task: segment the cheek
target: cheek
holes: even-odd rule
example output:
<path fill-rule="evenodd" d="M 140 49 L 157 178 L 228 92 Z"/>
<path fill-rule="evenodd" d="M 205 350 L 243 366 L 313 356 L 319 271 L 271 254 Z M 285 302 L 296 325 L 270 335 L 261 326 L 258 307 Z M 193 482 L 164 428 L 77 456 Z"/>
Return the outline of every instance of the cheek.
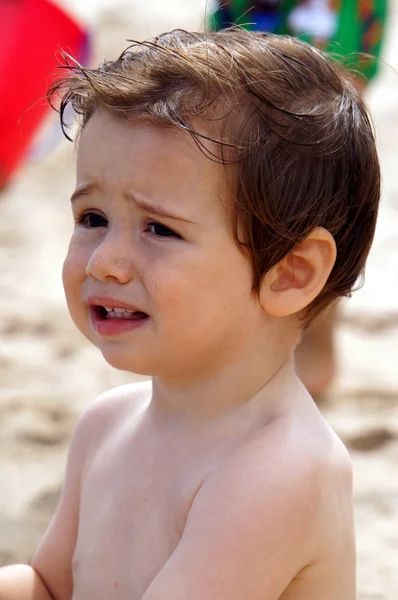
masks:
<path fill-rule="evenodd" d="M 175 317 L 179 315 L 181 320 L 184 315 L 194 313 L 198 318 L 201 313 L 218 317 L 227 310 L 240 312 L 246 303 L 250 301 L 252 284 L 252 273 L 250 263 L 240 254 L 230 253 L 229 257 L 226 252 L 216 256 L 206 256 L 203 260 L 182 261 L 172 266 L 163 264 L 143 275 L 144 284 L 153 303 L 160 309 Z"/>
<path fill-rule="evenodd" d="M 62 278 L 65 292 L 68 300 L 75 293 L 77 292 L 77 286 L 84 281 L 87 262 L 84 252 L 71 242 L 68 252 L 63 265 Z"/>
<path fill-rule="evenodd" d="M 168 301 L 173 289 L 173 279 L 172 275 L 167 277 L 166 273 L 148 272 L 143 275 L 141 275 L 146 289 L 155 304 L 160 305 Z"/>
<path fill-rule="evenodd" d="M 83 285 L 85 278 L 85 269 L 86 263 L 83 259 L 82 253 L 75 250 L 72 245 L 69 249 L 63 265 L 62 277 L 66 300 L 69 312 L 75 324 L 84 336 L 90 339 L 90 331 L 88 327 L 87 314 L 87 310 L 84 304 L 83 295 Z"/>

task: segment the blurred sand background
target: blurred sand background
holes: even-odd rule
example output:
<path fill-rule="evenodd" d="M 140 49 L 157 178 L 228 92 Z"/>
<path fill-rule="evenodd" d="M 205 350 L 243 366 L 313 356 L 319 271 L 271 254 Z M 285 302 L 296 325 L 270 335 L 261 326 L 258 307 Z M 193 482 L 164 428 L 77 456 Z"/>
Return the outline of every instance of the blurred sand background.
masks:
<path fill-rule="evenodd" d="M 66 310 L 61 283 L 61 267 L 72 226 L 69 198 L 74 186 L 74 150 L 71 144 L 63 141 L 52 154 L 39 163 L 27 165 L 0 201 L 0 564 L 29 560 L 53 512 L 61 486 L 68 442 L 80 412 L 92 398 L 105 389 L 135 379 L 131 375 L 113 370 L 75 329 Z M 383 201 L 376 239 L 368 266 L 365 286 L 346 304 L 338 331 L 339 375 L 323 412 L 349 448 L 355 468 L 355 504 L 358 550 L 358 600 L 398 600 L 398 235 L 398 155 L 396 148 L 398 137 L 398 32 L 398 0 L 391 0 L 391 11 L 381 74 L 368 95 L 378 137 L 384 182 Z M 120 0 L 63 0 L 69 8 L 92 28 L 95 51 L 94 61 L 116 57 L 127 38 L 142 38 L 173 27 L 199 28 L 203 21 L 205 0 L 149 0 L 145 3 Z"/>

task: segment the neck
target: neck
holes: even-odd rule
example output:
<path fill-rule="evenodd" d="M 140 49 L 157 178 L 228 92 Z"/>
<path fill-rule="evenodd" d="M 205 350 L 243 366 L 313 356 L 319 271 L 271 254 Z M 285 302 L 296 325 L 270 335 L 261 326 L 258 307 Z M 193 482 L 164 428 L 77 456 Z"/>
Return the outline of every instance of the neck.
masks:
<path fill-rule="evenodd" d="M 260 344 L 249 344 L 240 347 L 235 359 L 219 367 L 216 373 L 209 372 L 205 375 L 187 378 L 183 372 L 175 378 L 153 377 L 153 386 L 152 409 L 158 413 L 161 418 L 186 418 L 200 421 L 215 419 L 237 411 L 259 396 L 269 403 L 271 411 L 272 397 L 281 396 L 276 393 L 275 385 L 280 388 L 281 383 L 291 382 L 295 377 L 293 355 L 296 339 L 295 334 L 271 339 L 275 336 L 268 337 L 268 344 L 262 338 Z"/>

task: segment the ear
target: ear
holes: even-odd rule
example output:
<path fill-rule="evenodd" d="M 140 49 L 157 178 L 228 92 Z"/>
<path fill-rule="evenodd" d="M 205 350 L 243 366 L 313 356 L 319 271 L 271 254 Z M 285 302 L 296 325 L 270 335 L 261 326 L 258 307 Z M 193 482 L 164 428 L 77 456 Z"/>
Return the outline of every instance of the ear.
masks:
<path fill-rule="evenodd" d="M 271 316 L 286 316 L 298 313 L 310 304 L 322 290 L 333 268 L 336 258 L 336 245 L 333 237 L 326 229 L 318 227 L 314 229 L 304 241 L 299 244 L 282 260 L 269 271 L 265 277 L 260 290 L 260 302 L 265 312 Z"/>

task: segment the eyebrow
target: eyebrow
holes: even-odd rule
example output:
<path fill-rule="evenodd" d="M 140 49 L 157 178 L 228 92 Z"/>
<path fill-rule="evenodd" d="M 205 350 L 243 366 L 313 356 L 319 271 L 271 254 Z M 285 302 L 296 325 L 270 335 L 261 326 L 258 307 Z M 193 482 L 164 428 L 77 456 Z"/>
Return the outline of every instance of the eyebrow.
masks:
<path fill-rule="evenodd" d="M 84 197 L 89 195 L 93 192 L 98 191 L 96 192 L 100 191 L 100 186 L 94 183 L 90 183 L 78 187 L 72 194 L 70 200 L 72 204 L 77 200 L 82 197 Z"/>
<path fill-rule="evenodd" d="M 198 224 L 193 221 L 176 213 L 167 211 L 161 207 L 152 204 L 142 199 L 138 199 L 131 193 L 127 193 L 123 195 L 128 201 L 133 203 L 137 208 L 143 212 L 147 212 L 151 214 L 159 217 L 171 219 L 192 224 Z M 97 192 L 101 190 L 101 186 L 95 183 L 89 183 L 79 187 L 71 194 L 71 202 L 72 204 L 81 197 L 85 197 L 94 192 Z"/>
<path fill-rule="evenodd" d="M 127 193 L 129 194 L 125 194 L 126 199 L 132 202 L 137 208 L 143 212 L 147 212 L 153 215 L 160 217 L 167 218 L 175 220 L 192 224 L 196 224 L 195 222 L 174 212 L 170 212 L 162 208 L 163 207 L 156 206 L 142 199 L 137 198 L 131 193 Z"/>

